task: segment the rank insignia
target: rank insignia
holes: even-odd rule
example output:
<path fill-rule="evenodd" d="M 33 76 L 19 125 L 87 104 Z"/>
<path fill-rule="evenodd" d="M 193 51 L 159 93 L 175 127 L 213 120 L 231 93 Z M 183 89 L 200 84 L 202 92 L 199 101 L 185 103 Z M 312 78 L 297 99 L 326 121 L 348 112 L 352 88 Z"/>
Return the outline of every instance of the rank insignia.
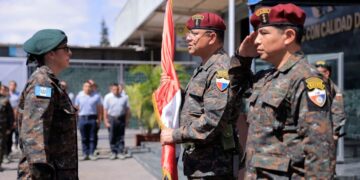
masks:
<path fill-rule="evenodd" d="M 216 78 L 216 82 L 217 88 L 221 91 L 223 91 L 227 89 L 229 85 L 230 82 L 228 72 L 227 70 L 219 70 L 218 72 L 217 70 Z"/>
<path fill-rule="evenodd" d="M 326 101 L 326 93 L 324 81 L 319 78 L 315 77 L 311 77 L 305 80 L 307 91 L 308 96 L 311 101 L 312 102 L 316 105 L 320 107 L 323 107 Z"/>
<path fill-rule="evenodd" d="M 35 95 L 38 97 L 46 98 L 50 98 L 51 96 L 52 89 L 51 87 L 47 87 L 41 86 L 36 85 L 35 88 Z"/>
<path fill-rule="evenodd" d="M 255 15 L 259 17 L 261 23 L 264 24 L 268 24 L 269 22 L 269 14 L 271 10 L 270 8 L 261 8 L 257 10 L 256 9 Z"/>

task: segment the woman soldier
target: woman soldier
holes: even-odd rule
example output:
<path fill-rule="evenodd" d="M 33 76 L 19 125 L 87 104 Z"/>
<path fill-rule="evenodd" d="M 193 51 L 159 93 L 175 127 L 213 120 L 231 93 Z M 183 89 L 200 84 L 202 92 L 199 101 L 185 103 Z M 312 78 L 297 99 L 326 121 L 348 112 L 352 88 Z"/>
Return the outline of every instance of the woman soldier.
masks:
<path fill-rule="evenodd" d="M 45 29 L 37 32 L 28 40 L 24 44 L 24 49 L 28 54 L 27 64 L 35 61 L 38 66 L 36 70 L 30 77 L 21 96 L 19 107 L 21 114 L 19 121 L 20 145 L 22 156 L 19 163 L 18 174 L 18 179 L 78 179 L 78 166 L 77 147 L 76 124 L 76 111 L 68 97 L 67 93 L 60 88 L 59 81 L 56 76 L 63 70 L 69 66 L 69 60 L 72 54 L 71 50 L 67 45 L 67 37 L 63 31 L 55 29 Z"/>

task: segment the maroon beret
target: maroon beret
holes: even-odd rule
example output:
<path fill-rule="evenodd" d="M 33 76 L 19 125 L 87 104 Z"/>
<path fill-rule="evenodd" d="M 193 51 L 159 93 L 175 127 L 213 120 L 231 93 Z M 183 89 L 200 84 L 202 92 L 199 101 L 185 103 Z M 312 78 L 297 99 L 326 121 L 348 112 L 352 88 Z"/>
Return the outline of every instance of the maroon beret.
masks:
<path fill-rule="evenodd" d="M 271 7 L 262 7 L 256 10 L 253 14 L 250 19 L 252 26 L 256 29 L 264 26 L 281 25 L 299 26 L 303 27 L 306 16 L 305 12 L 299 7 L 291 3 L 287 3 L 289 4 L 279 4 L 275 6 Z"/>
<path fill-rule="evenodd" d="M 226 30 L 226 26 L 223 19 L 221 17 L 214 13 L 206 12 L 202 12 L 204 13 L 199 13 L 194 15 L 187 21 L 186 26 L 189 30 L 194 29 L 202 29 L 219 30 L 224 31 Z"/>

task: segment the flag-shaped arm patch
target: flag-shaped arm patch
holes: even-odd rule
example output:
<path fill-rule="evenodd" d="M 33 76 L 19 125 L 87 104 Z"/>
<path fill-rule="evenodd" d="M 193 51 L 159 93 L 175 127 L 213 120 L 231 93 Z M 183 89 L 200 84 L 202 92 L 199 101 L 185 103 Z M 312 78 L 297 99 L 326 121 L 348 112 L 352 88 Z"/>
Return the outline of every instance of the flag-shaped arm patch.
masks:
<path fill-rule="evenodd" d="M 51 98 L 52 92 L 52 88 L 50 87 L 48 87 L 36 85 L 35 88 L 35 94 L 37 97 L 46 98 Z"/>
<path fill-rule="evenodd" d="M 228 72 L 227 70 L 218 70 L 216 74 L 216 84 L 217 88 L 221 91 L 224 91 L 229 87 L 230 81 L 229 77 Z"/>

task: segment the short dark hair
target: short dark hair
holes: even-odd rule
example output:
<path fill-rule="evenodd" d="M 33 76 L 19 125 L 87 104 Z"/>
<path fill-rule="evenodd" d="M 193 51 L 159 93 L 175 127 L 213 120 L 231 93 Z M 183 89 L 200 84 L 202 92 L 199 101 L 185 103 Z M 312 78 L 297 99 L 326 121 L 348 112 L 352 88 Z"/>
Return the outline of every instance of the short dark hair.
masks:
<path fill-rule="evenodd" d="M 224 34 L 225 35 L 224 31 L 220 30 L 214 30 L 215 34 L 216 33 L 218 39 L 222 44 L 224 41 L 224 36 L 225 38 Z"/>
<path fill-rule="evenodd" d="M 287 29 L 292 29 L 296 32 L 296 36 L 295 41 L 297 44 L 301 45 L 303 34 L 304 36 L 304 28 L 303 26 L 299 26 L 283 25 L 275 25 L 273 26 L 283 31 Z"/>
<path fill-rule="evenodd" d="M 119 84 L 117 83 L 112 83 L 111 86 L 119 86 Z"/>

